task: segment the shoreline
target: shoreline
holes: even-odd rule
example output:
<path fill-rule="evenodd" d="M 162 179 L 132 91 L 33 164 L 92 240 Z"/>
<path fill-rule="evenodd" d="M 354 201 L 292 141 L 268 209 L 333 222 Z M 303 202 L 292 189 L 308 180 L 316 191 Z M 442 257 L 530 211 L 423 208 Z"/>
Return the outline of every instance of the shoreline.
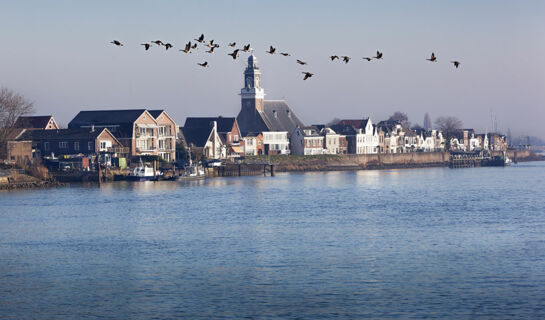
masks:
<path fill-rule="evenodd" d="M 344 171 L 377 170 L 408 169 L 445 168 L 449 167 L 449 162 L 427 162 L 411 161 L 400 163 L 378 163 L 375 161 L 364 161 L 360 163 L 352 161 L 348 161 L 346 157 L 324 157 L 304 156 L 285 160 L 289 158 L 286 158 L 275 164 L 274 172 L 283 173 L 325 172 Z M 80 183 L 85 181 L 79 181 L 63 182 L 55 180 L 38 180 L 34 178 L 36 180 L 27 180 L 4 183 L 0 183 L 0 191 L 39 189 L 67 186 L 72 183 Z M 522 163 L 545 161 L 545 156 L 537 155 L 532 155 L 517 160 Z M 258 174 L 240 175 L 241 176 L 255 176 L 270 175 L 271 171 L 267 168 L 266 172 L 262 172 Z M 240 177 L 234 174 L 223 177 Z M 315 161 L 299 161 L 303 158 Z M 206 178 L 212 178 L 221 177 L 213 175 Z M 253 164 L 245 162 L 246 166 Z M 357 159 L 362 159 L 361 154 Z"/>

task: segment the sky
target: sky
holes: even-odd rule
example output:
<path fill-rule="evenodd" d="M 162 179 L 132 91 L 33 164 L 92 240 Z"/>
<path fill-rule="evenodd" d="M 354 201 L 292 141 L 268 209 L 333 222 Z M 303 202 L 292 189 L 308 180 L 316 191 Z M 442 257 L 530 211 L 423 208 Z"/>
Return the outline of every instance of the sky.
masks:
<path fill-rule="evenodd" d="M 545 139 L 545 1 L 282 1 L 0 1 L 0 85 L 24 95 L 34 103 L 37 115 L 51 114 L 64 126 L 81 110 L 145 108 L 167 110 L 181 126 L 187 116 L 236 116 L 240 108 L 240 93 L 247 54 L 234 61 L 227 53 L 232 49 L 226 43 L 251 44 L 262 72 L 261 84 L 270 100 L 285 99 L 305 124 L 327 123 L 334 118 L 353 118 L 370 117 L 375 122 L 385 119 L 396 111 L 407 112 L 410 122 L 422 124 L 426 111 L 434 119 L 440 116 L 455 116 L 461 119 L 465 127 L 484 132 L 493 130 L 492 119 L 496 119 L 498 130 L 505 131 L 509 128 L 514 135 L 535 135 Z M 205 53 L 202 47 L 191 55 L 178 52 L 186 42 L 202 34 L 222 45 L 213 55 Z M 169 51 L 155 47 L 146 52 L 140 44 L 158 39 L 176 46 Z M 378 50 L 384 53 L 384 60 L 367 62 L 361 57 L 373 55 Z M 353 57 L 348 64 L 327 59 L 333 54 Z M 270 55 L 265 53 L 270 45 L 293 56 Z M 315 73 L 312 78 L 302 81 L 303 71 Z M 114 38 L 124 43 L 123 48 L 109 44 Z M 438 63 L 425 61 L 435 51 Z M 201 68 L 196 63 L 208 61 L 210 68 Z M 452 59 L 462 62 L 458 70 L 451 63 Z M 297 65 L 296 58 L 308 62 L 307 66 Z"/>

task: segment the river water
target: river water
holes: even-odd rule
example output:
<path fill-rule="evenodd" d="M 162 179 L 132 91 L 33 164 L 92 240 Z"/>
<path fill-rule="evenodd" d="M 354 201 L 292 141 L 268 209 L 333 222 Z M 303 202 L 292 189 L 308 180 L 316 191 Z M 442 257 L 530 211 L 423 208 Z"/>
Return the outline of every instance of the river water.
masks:
<path fill-rule="evenodd" d="M 533 162 L 502 168 L 451 169 L 443 168 L 426 169 L 280 174 L 274 177 L 213 178 L 204 181 L 182 182 L 105 183 L 101 186 L 76 184 L 61 188 L 0 193 L 0 319 L 164 319 L 171 318 L 206 319 L 359 319 L 416 318 L 483 319 L 545 318 L 545 162 Z"/>

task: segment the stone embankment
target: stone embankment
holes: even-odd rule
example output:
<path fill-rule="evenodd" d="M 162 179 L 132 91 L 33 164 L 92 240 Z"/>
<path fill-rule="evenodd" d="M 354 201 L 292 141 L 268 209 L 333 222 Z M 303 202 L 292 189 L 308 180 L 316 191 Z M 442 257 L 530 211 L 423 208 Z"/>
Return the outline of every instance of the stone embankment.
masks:
<path fill-rule="evenodd" d="M 434 167 L 445 167 L 449 165 L 450 152 L 413 152 L 414 153 L 380 154 L 361 154 L 331 155 L 299 156 L 295 155 L 287 156 L 274 156 L 268 157 L 264 156 L 254 157 L 249 157 L 246 161 L 247 163 L 258 162 L 270 162 L 275 164 L 275 169 L 277 172 L 300 171 L 323 171 L 346 170 L 385 169 L 417 168 Z M 509 150 L 508 155 L 512 160 L 519 161 L 526 161 L 545 160 L 542 156 L 536 155 L 527 150 L 515 151 Z M 498 155 L 503 154 L 498 151 Z"/>
<path fill-rule="evenodd" d="M 9 190 L 22 189 L 39 188 L 52 187 L 61 186 L 65 184 L 52 180 L 41 180 L 25 174 L 16 174 L 16 175 L 0 177 L 0 190 Z"/>

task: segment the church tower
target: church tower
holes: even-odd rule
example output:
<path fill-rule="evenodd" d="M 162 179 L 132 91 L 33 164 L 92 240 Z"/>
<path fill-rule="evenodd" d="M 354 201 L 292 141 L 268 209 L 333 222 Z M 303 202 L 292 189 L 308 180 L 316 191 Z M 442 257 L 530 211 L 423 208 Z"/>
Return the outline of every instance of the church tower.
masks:
<path fill-rule="evenodd" d="M 248 114 L 254 114 L 257 112 L 264 112 L 264 95 L 265 97 L 264 89 L 260 87 L 260 82 L 261 72 L 257 64 L 257 59 L 252 53 L 248 59 L 248 64 L 244 72 L 244 88 L 241 89 L 241 99 L 242 105 L 241 112 Z"/>

